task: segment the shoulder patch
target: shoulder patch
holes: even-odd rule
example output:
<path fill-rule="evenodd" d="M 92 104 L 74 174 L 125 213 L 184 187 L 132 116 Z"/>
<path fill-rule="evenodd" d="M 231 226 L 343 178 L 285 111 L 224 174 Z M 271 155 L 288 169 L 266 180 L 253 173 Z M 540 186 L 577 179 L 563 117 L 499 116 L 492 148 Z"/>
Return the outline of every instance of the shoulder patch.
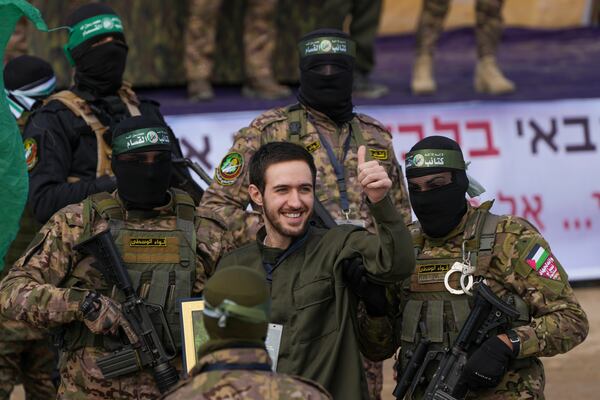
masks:
<path fill-rule="evenodd" d="M 236 152 L 230 152 L 223 158 L 219 166 L 216 170 L 215 178 L 219 184 L 225 186 L 229 186 L 233 184 L 240 175 L 242 171 L 244 164 L 244 158 L 240 153 Z"/>
<path fill-rule="evenodd" d="M 526 263 L 542 277 L 554 280 L 560 280 L 560 274 L 558 270 L 557 264 L 551 252 L 539 244 L 535 244 L 526 257 Z"/>
<path fill-rule="evenodd" d="M 37 165 L 38 159 L 38 146 L 36 140 L 33 138 L 26 138 L 23 143 L 24 144 L 25 158 L 27 166 L 28 171 L 30 171 Z"/>

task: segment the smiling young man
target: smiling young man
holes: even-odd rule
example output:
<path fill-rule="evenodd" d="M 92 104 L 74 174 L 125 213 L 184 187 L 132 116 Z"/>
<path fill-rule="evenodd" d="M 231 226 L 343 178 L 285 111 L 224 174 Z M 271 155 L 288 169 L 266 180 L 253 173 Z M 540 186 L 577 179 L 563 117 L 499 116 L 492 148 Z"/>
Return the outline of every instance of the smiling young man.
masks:
<path fill-rule="evenodd" d="M 368 399 L 367 385 L 359 351 L 359 343 L 362 339 L 356 335 L 355 322 L 358 299 L 344 279 L 344 269 L 352 267 L 344 260 L 357 257 L 362 258 L 368 280 L 378 283 L 393 283 L 412 273 L 414 261 L 410 237 L 402 219 L 388 195 L 392 183 L 384 167 L 376 161 L 365 161 L 366 148 L 359 148 L 357 175 L 364 196 L 376 223 L 377 236 L 356 225 L 341 225 L 329 230 L 318 228 L 309 223 L 313 211 L 316 170 L 312 155 L 303 147 L 287 142 L 273 142 L 260 147 L 252 158 L 249 168 L 250 177 L 249 194 L 253 202 L 261 208 L 265 225 L 258 233 L 257 240 L 230 253 L 221 260 L 218 269 L 236 265 L 242 265 L 265 272 L 271 295 L 271 323 L 281 325 L 282 332 L 276 371 L 303 376 L 321 383 L 336 399 Z M 361 343 L 361 350 L 368 351 L 368 344 Z"/>

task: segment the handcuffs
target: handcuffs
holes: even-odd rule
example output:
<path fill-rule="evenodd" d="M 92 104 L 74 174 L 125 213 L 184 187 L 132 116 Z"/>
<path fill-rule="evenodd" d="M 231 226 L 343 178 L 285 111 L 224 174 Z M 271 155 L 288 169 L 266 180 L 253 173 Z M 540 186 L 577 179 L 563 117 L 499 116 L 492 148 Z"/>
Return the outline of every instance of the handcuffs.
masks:
<path fill-rule="evenodd" d="M 472 289 L 475 282 L 474 275 L 476 268 L 475 266 L 471 266 L 471 252 L 465 252 L 465 245 L 466 241 L 462 241 L 462 262 L 456 261 L 446 273 L 444 277 L 444 286 L 451 294 L 458 295 L 466 294 L 468 295 L 472 295 Z M 451 275 L 458 272 L 462 273 L 459 279 L 460 289 L 454 288 L 449 283 Z"/>

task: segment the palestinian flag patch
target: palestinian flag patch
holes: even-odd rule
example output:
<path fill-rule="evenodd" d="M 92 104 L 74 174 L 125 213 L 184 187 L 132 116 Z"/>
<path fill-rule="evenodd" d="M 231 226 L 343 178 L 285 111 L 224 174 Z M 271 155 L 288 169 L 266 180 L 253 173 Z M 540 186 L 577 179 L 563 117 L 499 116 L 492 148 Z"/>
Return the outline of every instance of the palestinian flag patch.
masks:
<path fill-rule="evenodd" d="M 30 171 L 34 168 L 37 163 L 38 159 L 38 148 L 36 140 L 32 138 L 26 138 L 23 143 L 24 144 L 25 158 L 28 171 Z"/>
<path fill-rule="evenodd" d="M 556 265 L 553 255 L 547 250 L 537 243 L 529 253 L 526 259 L 527 264 L 541 276 L 545 278 L 556 280 L 560 280 L 560 274 Z"/>

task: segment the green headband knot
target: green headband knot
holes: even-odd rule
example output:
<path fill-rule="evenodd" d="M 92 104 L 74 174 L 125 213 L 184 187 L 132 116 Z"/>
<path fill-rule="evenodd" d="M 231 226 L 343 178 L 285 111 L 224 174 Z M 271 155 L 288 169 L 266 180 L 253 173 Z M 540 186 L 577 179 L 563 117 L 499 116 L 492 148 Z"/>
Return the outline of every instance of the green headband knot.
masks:
<path fill-rule="evenodd" d="M 406 170 L 418 168 L 448 168 L 461 170 L 465 170 L 465 163 L 461 152 L 455 150 L 439 149 L 424 149 L 420 150 L 417 150 L 407 153 L 406 157 L 405 166 Z"/>
<path fill-rule="evenodd" d="M 119 136 L 113 139 L 112 148 L 113 154 L 115 155 L 145 147 L 160 145 L 165 145 L 170 147 L 170 138 L 167 129 L 162 127 L 155 127 L 153 128 L 148 128 L 138 129 Z"/>
<path fill-rule="evenodd" d="M 338 37 L 320 37 L 308 39 L 299 43 L 298 48 L 301 58 L 308 56 L 320 54 L 342 54 L 355 57 L 355 43 L 349 39 Z"/>
<path fill-rule="evenodd" d="M 85 41 L 91 38 L 102 34 L 113 33 L 123 33 L 123 27 L 121 19 L 116 14 L 100 14 L 81 21 L 71 28 L 70 29 L 69 39 L 63 48 L 68 59 L 72 66 L 74 63 L 71 54 L 71 50 L 78 46 Z"/>
<path fill-rule="evenodd" d="M 240 305 L 231 300 L 226 299 L 217 307 L 211 305 L 205 300 L 203 314 L 208 317 L 218 319 L 218 326 L 221 328 L 225 328 L 229 317 L 247 322 L 256 324 L 261 323 L 267 323 L 268 319 L 269 301 L 252 307 Z"/>

